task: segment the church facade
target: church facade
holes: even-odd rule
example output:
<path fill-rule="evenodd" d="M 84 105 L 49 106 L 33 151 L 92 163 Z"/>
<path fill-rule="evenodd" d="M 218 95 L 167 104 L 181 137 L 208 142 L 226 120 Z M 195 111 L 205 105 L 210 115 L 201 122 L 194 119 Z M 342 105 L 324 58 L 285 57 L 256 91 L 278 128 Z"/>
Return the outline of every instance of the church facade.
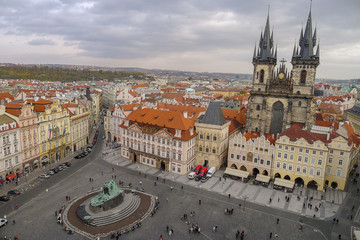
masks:
<path fill-rule="evenodd" d="M 294 46 L 291 63 L 293 68 L 290 73 L 286 68 L 284 59 L 277 68 L 277 50 L 274 46 L 273 33 L 270 32 L 269 14 L 268 15 L 264 32 L 261 33 L 259 45 L 255 47 L 252 62 L 254 66 L 253 79 L 253 87 L 249 101 L 246 119 L 246 130 L 259 132 L 260 134 L 268 133 L 276 135 L 284 131 L 293 124 L 299 124 L 310 130 L 315 120 L 315 103 L 313 102 L 314 92 L 314 84 L 317 66 L 319 65 L 319 46 L 317 44 L 316 31 L 312 31 L 311 11 L 310 11 L 305 29 L 301 31 L 298 46 Z M 318 50 L 314 49 L 316 45 Z"/>

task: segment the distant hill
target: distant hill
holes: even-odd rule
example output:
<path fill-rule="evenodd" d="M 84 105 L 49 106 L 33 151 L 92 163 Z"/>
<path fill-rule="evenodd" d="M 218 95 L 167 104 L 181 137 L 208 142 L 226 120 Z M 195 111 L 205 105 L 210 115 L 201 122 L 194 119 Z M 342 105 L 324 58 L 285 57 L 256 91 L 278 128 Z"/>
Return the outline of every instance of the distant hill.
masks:
<path fill-rule="evenodd" d="M 124 71 L 107 70 L 92 68 L 80 68 L 76 67 L 64 66 L 31 65 L 5 64 L 1 64 L 0 69 L 0 79 L 34 79 L 44 81 L 59 81 L 64 82 L 81 81 L 100 80 L 104 79 L 111 80 L 125 80 L 129 79 L 142 80 L 147 79 L 151 81 L 154 80 L 152 76 L 146 76 L 144 73 L 135 71 Z"/>

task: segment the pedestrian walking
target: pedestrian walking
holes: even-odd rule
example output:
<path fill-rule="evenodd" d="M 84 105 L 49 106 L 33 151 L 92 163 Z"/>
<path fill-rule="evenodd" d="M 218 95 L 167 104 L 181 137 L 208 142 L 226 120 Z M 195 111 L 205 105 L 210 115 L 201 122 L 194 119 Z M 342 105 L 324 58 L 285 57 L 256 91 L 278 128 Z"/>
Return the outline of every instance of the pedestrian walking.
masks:
<path fill-rule="evenodd" d="M 166 232 L 169 232 L 169 226 L 167 224 L 166 228 Z"/>
<path fill-rule="evenodd" d="M 232 194 L 228 194 L 228 198 L 230 199 L 231 195 Z"/>
<path fill-rule="evenodd" d="M 56 217 L 58 213 L 56 212 L 58 211 L 55 211 L 55 215 Z"/>
<path fill-rule="evenodd" d="M 163 180 L 164 184 L 165 182 L 165 177 Z"/>
<path fill-rule="evenodd" d="M 160 235 L 159 240 L 163 240 L 162 235 Z"/>
<path fill-rule="evenodd" d="M 103 171 L 101 171 L 101 175 L 103 176 Z"/>
<path fill-rule="evenodd" d="M 270 232 L 269 239 L 272 239 L 272 232 Z"/>
<path fill-rule="evenodd" d="M 170 188 L 171 192 L 173 189 L 172 185 Z"/>
<path fill-rule="evenodd" d="M 168 203 L 168 198 L 166 198 L 166 203 Z"/>
<path fill-rule="evenodd" d="M 279 218 L 277 218 L 277 224 L 279 224 Z"/>
<path fill-rule="evenodd" d="M 199 199 L 199 205 L 201 205 L 201 199 Z"/>
<path fill-rule="evenodd" d="M 183 184 L 181 187 L 181 190 L 183 190 Z"/>

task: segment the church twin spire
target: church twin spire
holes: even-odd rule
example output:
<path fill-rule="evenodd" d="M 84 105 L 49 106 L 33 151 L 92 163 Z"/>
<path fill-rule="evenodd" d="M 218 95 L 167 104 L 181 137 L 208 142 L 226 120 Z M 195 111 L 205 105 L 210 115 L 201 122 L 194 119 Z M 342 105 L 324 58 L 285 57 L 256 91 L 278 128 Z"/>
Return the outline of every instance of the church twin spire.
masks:
<path fill-rule="evenodd" d="M 316 27 L 314 32 L 312 32 L 312 28 L 311 7 L 309 13 L 305 29 L 305 32 L 302 28 L 301 31 L 299 41 L 299 46 L 294 45 L 292 60 L 319 60 L 320 55 L 319 46 L 317 43 L 317 38 Z M 273 37 L 273 31 L 270 35 L 269 11 L 268 14 L 266 24 L 264 31 L 261 34 L 258 49 L 255 43 L 253 58 L 253 63 L 260 61 L 263 62 L 268 61 L 276 63 L 277 55 L 277 48 L 278 47 L 274 48 Z M 314 55 L 314 47 L 317 45 L 317 49 Z"/>
<path fill-rule="evenodd" d="M 299 41 L 299 46 L 297 47 L 295 42 L 293 53 L 292 60 L 318 60 L 320 56 L 319 48 L 319 44 L 317 44 L 317 39 L 316 34 L 316 27 L 314 32 L 312 32 L 312 27 L 311 8 L 309 14 L 307 21 L 305 29 L 305 33 L 302 28 L 301 31 Z M 315 55 L 314 53 L 314 47 L 317 46 L 317 50 Z"/>
<path fill-rule="evenodd" d="M 273 32 L 270 33 L 269 12 L 268 14 L 266 24 L 264 32 L 261 32 L 261 34 L 258 49 L 256 49 L 256 45 L 255 45 L 253 57 L 253 62 L 259 61 L 266 61 L 273 60 L 276 62 L 277 53 L 277 49 L 274 49 L 273 38 Z"/>

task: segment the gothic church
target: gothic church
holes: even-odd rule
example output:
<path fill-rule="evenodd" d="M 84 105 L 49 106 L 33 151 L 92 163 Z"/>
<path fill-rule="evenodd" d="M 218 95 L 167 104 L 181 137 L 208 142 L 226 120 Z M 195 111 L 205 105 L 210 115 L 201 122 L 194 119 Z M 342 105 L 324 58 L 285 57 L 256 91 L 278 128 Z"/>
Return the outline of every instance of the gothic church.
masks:
<path fill-rule="evenodd" d="M 283 60 L 278 68 L 275 69 L 277 62 L 277 49 L 275 49 L 273 41 L 273 33 L 270 33 L 269 14 L 268 15 L 264 32 L 261 34 L 258 49 L 255 44 L 252 64 L 254 65 L 253 80 L 253 87 L 249 101 L 246 117 L 246 130 L 264 133 L 277 134 L 282 132 L 293 124 L 300 124 L 309 130 L 314 123 L 315 119 L 315 103 L 312 101 L 314 96 L 314 85 L 316 69 L 319 64 L 319 44 L 315 54 L 314 50 L 317 41 L 316 36 L 316 30 L 312 32 L 311 8 L 309 14 L 306 25 L 305 31 L 301 30 L 299 42 L 298 46 L 294 45 L 293 53 L 291 63 L 293 68 L 290 74 L 287 70 Z"/>

